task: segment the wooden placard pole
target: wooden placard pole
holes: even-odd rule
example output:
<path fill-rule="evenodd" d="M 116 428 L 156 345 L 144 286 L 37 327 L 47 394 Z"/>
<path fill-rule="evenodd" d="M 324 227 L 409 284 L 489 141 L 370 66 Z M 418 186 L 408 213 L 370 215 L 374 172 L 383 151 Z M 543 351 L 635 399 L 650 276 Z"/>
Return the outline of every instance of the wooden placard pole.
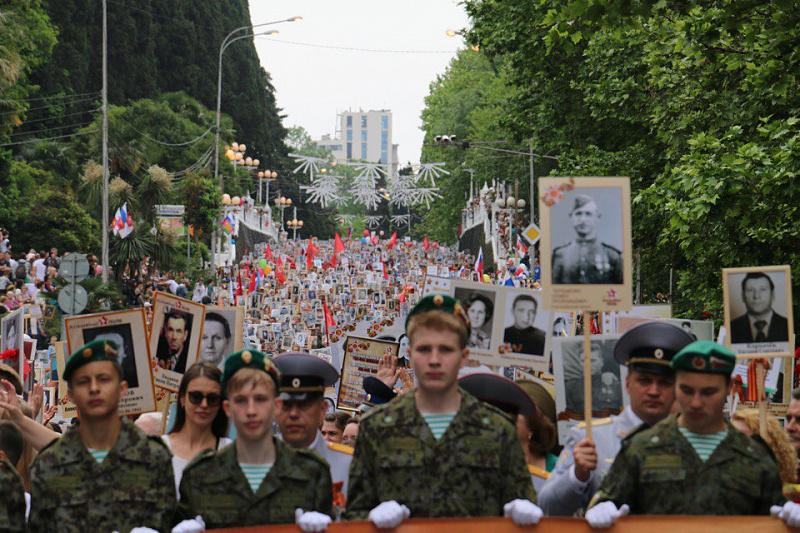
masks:
<path fill-rule="evenodd" d="M 172 401 L 172 396 L 173 396 L 171 392 L 167 392 L 167 393 L 162 411 L 162 416 L 160 432 L 162 436 L 166 432 L 167 423 Z"/>
<path fill-rule="evenodd" d="M 756 374 L 758 397 L 759 432 L 762 438 L 767 439 L 767 406 L 765 390 L 765 375 L 766 377 L 765 361 L 761 359 L 756 361 Z"/>
<path fill-rule="evenodd" d="M 591 314 L 589 311 L 583 311 L 583 318 L 584 347 L 584 410 L 586 437 L 590 441 L 592 438 L 592 381 L 591 358 L 591 334 L 590 330 Z"/>

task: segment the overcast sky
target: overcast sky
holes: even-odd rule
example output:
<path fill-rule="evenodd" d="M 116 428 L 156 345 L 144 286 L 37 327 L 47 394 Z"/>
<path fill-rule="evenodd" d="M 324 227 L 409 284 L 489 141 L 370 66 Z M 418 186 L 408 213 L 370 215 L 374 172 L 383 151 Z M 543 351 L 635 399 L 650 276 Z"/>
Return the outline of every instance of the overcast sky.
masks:
<path fill-rule="evenodd" d="M 250 0 L 251 19 L 254 25 L 300 15 L 304 21 L 277 25 L 279 35 L 256 38 L 256 45 L 263 67 L 272 75 L 279 107 L 284 108 L 286 126 L 302 125 L 315 140 L 326 134 L 334 134 L 337 113 L 346 110 L 390 109 L 393 113 L 393 142 L 399 145 L 400 163 L 419 162 L 422 139 L 420 115 L 430 84 L 446 67 L 463 42 L 460 36 L 448 37 L 444 31 L 466 27 L 468 19 L 462 7 L 454 0 Z M 437 51 L 433 53 L 370 52 L 339 49 L 329 47 L 401 51 Z"/>

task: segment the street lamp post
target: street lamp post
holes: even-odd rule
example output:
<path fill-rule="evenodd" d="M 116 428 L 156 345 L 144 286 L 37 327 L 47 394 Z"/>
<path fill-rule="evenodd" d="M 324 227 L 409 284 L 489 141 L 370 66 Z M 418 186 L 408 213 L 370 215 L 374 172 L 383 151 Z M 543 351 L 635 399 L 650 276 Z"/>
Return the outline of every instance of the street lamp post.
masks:
<path fill-rule="evenodd" d="M 291 18 L 259 24 L 245 26 L 235 29 L 227 34 L 220 46 L 218 68 L 218 83 L 216 116 L 215 139 L 214 178 L 219 181 L 220 192 L 223 192 L 223 187 L 222 178 L 219 174 L 219 155 L 221 112 L 222 82 L 222 60 L 225 50 L 232 44 L 240 39 L 277 33 L 277 31 L 271 30 L 257 33 L 253 31 L 256 28 L 287 22 L 296 22 L 303 19 L 299 15 Z M 213 269 L 216 259 L 214 251 L 216 249 L 216 229 L 212 234 L 212 255 L 211 260 Z M 250 31 L 242 35 L 240 34 L 248 30 Z"/>
<path fill-rule="evenodd" d="M 303 227 L 304 222 L 301 220 L 297 220 L 296 207 L 293 207 L 293 219 L 286 223 L 293 231 L 293 240 L 297 242 L 297 230 Z"/>

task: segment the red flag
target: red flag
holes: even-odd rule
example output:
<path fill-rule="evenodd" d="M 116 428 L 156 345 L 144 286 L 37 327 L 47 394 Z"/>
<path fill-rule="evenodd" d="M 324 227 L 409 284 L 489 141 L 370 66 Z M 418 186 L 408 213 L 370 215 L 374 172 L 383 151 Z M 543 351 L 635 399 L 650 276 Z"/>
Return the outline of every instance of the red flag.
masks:
<path fill-rule="evenodd" d="M 241 280 L 241 272 L 237 272 L 237 285 L 235 293 L 235 297 L 238 297 L 243 295 L 242 285 Z"/>
<path fill-rule="evenodd" d="M 323 300 L 323 304 L 324 312 L 325 319 L 326 333 L 328 328 L 335 327 L 336 325 L 331 312 L 327 304 L 327 300 Z"/>
<path fill-rule="evenodd" d="M 256 272 L 257 271 L 253 270 L 250 273 L 250 282 L 248 288 L 248 294 L 255 292 L 256 284 Z"/>
<path fill-rule="evenodd" d="M 397 232 L 395 231 L 392 235 L 387 245 L 388 249 L 392 249 L 392 247 L 396 245 L 397 239 Z"/>
<path fill-rule="evenodd" d="M 313 260 L 317 253 L 319 249 L 314 245 L 312 240 L 309 238 L 309 245 L 306 251 L 306 256 L 307 268 L 310 270 L 313 264 Z"/>
<path fill-rule="evenodd" d="M 430 246 L 427 236 L 424 237 L 423 246 L 425 250 L 427 250 L 431 247 Z"/>
<path fill-rule="evenodd" d="M 277 267 L 275 271 L 276 279 L 277 279 L 279 283 L 285 283 L 286 281 L 284 270 L 281 263 L 281 265 Z"/>
<path fill-rule="evenodd" d="M 338 254 L 334 253 L 331 258 L 330 263 L 330 267 L 336 267 L 337 265 L 337 255 Z"/>
<path fill-rule="evenodd" d="M 278 266 L 282 266 L 283 264 L 283 262 L 280 256 L 277 257 L 276 265 Z"/>
<path fill-rule="evenodd" d="M 271 249 L 269 244 L 268 243 L 264 254 L 264 258 L 269 260 L 270 259 L 272 258 L 272 254 Z"/>
<path fill-rule="evenodd" d="M 387 272 L 385 263 L 381 262 L 383 273 L 383 275 L 384 279 L 388 280 L 389 278 L 389 276 Z"/>
<path fill-rule="evenodd" d="M 346 247 L 338 233 L 335 233 L 334 254 L 337 254 L 345 250 Z"/>
<path fill-rule="evenodd" d="M 373 235 L 372 240 L 373 245 L 378 245 L 378 237 L 377 235 Z"/>

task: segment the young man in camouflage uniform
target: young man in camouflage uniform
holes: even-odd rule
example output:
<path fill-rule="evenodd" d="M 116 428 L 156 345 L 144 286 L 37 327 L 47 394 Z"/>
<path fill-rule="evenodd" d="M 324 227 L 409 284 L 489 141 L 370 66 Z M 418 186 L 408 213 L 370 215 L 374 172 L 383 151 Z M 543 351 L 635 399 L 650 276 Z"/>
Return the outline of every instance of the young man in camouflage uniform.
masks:
<path fill-rule="evenodd" d="M 281 401 L 279 397 L 280 370 L 269 356 L 254 350 L 244 350 L 227 356 L 221 385 L 226 396 L 222 406 L 237 428 L 237 437 L 234 443 L 217 452 L 205 451 L 193 460 L 184 471 L 181 484 L 177 520 L 183 519 L 181 531 L 185 533 L 212 529 L 297 522 L 303 531 L 323 531 L 331 521 L 332 491 L 330 472 L 327 463 L 313 450 L 293 449 L 273 436 L 274 410 Z"/>
<path fill-rule="evenodd" d="M 519 441 L 514 428 L 496 408 L 483 403 L 459 388 L 457 380 L 459 370 L 467 361 L 468 320 L 462 306 L 450 296 L 435 295 L 423 298 L 408 316 L 406 328 L 410 343 L 410 360 L 418 382 L 416 389 L 383 406 L 377 407 L 362 419 L 350 473 L 350 492 L 346 518 L 357 520 L 369 517 L 377 527 L 395 527 L 407 516 L 425 517 L 511 516 L 516 524 L 525 525 L 537 523 L 543 513 L 534 503 L 535 496 Z"/>
<path fill-rule="evenodd" d="M 169 531 L 176 503 L 171 455 L 164 443 L 157 437 L 149 437 L 118 413 L 118 403 L 128 388 L 118 361 L 116 344 L 107 340 L 97 340 L 89 343 L 72 354 L 64 368 L 63 377 L 68 383 L 70 394 L 81 415 L 80 421 L 69 429 L 66 434 L 43 448 L 31 466 L 31 498 L 30 530 L 38 533 L 49 532 L 127 532 L 136 527 L 147 527 L 162 531 Z"/>
<path fill-rule="evenodd" d="M 23 533 L 26 527 L 25 514 L 26 507 L 23 483 L 14 466 L 19 460 L 22 454 L 24 441 L 21 432 L 12 422 L 5 420 L 0 420 L 0 487 L 2 487 L 2 497 L 0 497 L 0 533 Z"/>
<path fill-rule="evenodd" d="M 608 527 L 628 511 L 638 514 L 723 515 L 764 515 L 770 513 L 771 506 L 784 501 L 778 468 L 774 458 L 760 438 L 752 439 L 734 429 L 724 416 L 723 409 L 730 390 L 730 377 L 736 362 L 735 354 L 718 344 L 710 341 L 696 341 L 682 349 L 673 359 L 671 365 L 676 372 L 676 398 L 680 408 L 680 414 L 672 416 L 648 429 L 641 427 L 626 438 L 609 472 L 591 503 L 585 517 L 592 527 Z"/>

